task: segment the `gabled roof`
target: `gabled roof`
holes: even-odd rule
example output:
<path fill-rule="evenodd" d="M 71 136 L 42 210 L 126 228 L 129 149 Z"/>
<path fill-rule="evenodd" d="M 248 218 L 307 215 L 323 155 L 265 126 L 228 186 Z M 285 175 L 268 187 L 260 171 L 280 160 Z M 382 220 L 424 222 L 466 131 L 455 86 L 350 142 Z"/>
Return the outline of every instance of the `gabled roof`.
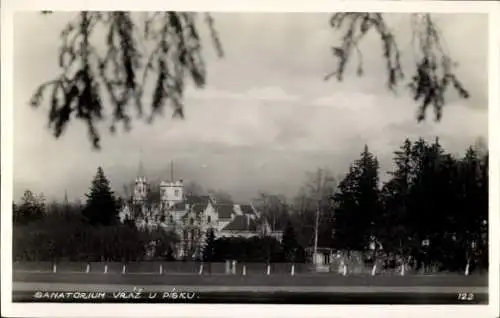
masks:
<path fill-rule="evenodd" d="M 218 214 L 218 217 L 222 219 L 230 219 L 233 213 L 234 213 L 233 208 L 233 204 L 218 204 L 214 206 Z"/>
<path fill-rule="evenodd" d="M 243 214 L 256 215 L 256 213 L 252 206 L 247 204 L 245 205 L 240 205 L 240 208 Z"/>
<path fill-rule="evenodd" d="M 256 232 L 258 228 L 257 223 L 251 218 L 246 215 L 237 215 L 229 224 L 222 229 L 222 231 L 247 231 Z"/>
<path fill-rule="evenodd" d="M 192 210 L 196 215 L 200 214 L 204 212 L 208 204 L 203 204 L 199 203 L 201 204 L 193 204 L 192 209 Z"/>
<path fill-rule="evenodd" d="M 206 206 L 210 201 L 211 201 L 209 196 L 200 196 L 190 195 L 186 195 L 185 198 L 185 202 L 192 205 L 195 204 L 201 204 Z"/>

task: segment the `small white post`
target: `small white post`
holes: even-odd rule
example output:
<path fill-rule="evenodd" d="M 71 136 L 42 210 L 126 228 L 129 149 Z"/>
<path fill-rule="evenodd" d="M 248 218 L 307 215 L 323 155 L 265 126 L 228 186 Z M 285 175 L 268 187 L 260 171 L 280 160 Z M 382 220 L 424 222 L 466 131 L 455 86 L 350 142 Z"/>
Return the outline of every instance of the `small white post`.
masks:
<path fill-rule="evenodd" d="M 53 273 L 56 273 L 57 271 L 57 266 L 54 262 L 53 267 Z"/>
<path fill-rule="evenodd" d="M 89 273 L 90 271 L 90 264 L 87 264 L 86 269 L 86 273 Z"/>
<path fill-rule="evenodd" d="M 405 263 L 403 263 L 402 262 L 401 267 L 400 275 L 403 276 L 405 275 Z"/>
<path fill-rule="evenodd" d="M 347 266 L 344 262 L 343 267 L 343 276 L 347 276 Z"/>
<path fill-rule="evenodd" d="M 295 274 L 295 264 L 292 264 L 291 271 L 291 276 L 294 276 Z"/>
<path fill-rule="evenodd" d="M 122 268 L 122 274 L 125 274 L 126 272 L 126 265 L 124 264 Z"/>
<path fill-rule="evenodd" d="M 197 274 L 202 275 L 203 273 L 203 264 L 201 264 L 199 269 L 199 273 Z"/>
<path fill-rule="evenodd" d="M 269 263 L 267 266 L 267 273 L 265 274 L 270 275 L 271 271 L 271 268 Z"/>
<path fill-rule="evenodd" d="M 159 272 L 161 276 L 163 273 L 163 268 L 162 264 L 160 264 L 160 267 Z"/>
<path fill-rule="evenodd" d="M 469 274 L 470 265 L 470 261 L 468 260 L 466 265 L 465 272 L 465 276 L 468 276 Z"/>
<path fill-rule="evenodd" d="M 105 265 L 104 268 L 104 274 L 107 274 L 108 272 L 108 265 Z"/>
<path fill-rule="evenodd" d="M 233 275 L 236 274 L 236 261 L 232 261 L 232 273 Z"/>
<path fill-rule="evenodd" d="M 373 266 L 371 274 L 373 276 L 375 276 L 376 272 L 376 262 Z"/>
<path fill-rule="evenodd" d="M 244 276 L 246 276 L 246 265 L 243 265 L 242 274 Z"/>

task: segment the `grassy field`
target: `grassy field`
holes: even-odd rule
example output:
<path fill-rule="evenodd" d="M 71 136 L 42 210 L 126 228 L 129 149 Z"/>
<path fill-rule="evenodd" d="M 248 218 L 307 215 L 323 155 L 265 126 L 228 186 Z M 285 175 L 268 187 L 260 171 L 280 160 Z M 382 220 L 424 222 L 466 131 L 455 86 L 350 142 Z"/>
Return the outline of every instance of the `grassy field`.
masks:
<path fill-rule="evenodd" d="M 13 282 L 46 283 L 98 284 L 129 285 L 177 285 L 188 286 L 192 285 L 230 286 L 445 286 L 456 287 L 454 286 L 484 287 L 488 286 L 488 277 L 476 275 L 467 276 L 459 275 L 427 275 L 385 276 L 356 275 L 346 276 L 328 273 L 306 274 L 292 276 L 284 274 L 266 275 L 207 275 L 185 274 L 165 275 L 153 274 L 134 274 L 130 273 L 125 275 L 112 273 L 105 274 L 99 273 L 61 273 L 13 272 Z"/>

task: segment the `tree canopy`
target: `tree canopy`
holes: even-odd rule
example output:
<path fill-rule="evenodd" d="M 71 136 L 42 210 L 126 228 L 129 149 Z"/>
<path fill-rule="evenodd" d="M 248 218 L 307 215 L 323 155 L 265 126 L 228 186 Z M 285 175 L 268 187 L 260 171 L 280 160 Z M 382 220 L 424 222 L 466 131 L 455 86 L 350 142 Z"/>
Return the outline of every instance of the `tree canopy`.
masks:
<path fill-rule="evenodd" d="M 261 216 L 268 220 L 274 215 L 282 226 L 273 229 L 282 233 L 281 241 L 272 236 L 239 237 L 229 238 L 217 237 L 210 231 L 201 235 L 200 228 L 190 227 L 192 243 L 206 238 L 202 255 L 206 262 L 221 262 L 232 259 L 242 262 L 305 262 L 305 251 L 313 246 L 315 234 L 318 233 L 318 246 L 342 251 L 365 252 L 371 250 L 370 243 L 377 241 L 385 255 L 411 256 L 419 262 L 433 263 L 441 269 L 452 270 L 463 270 L 466 263 L 486 269 L 488 264 L 488 179 L 489 153 L 479 145 L 469 146 L 461 157 L 448 153 L 436 138 L 433 142 L 405 139 L 394 152 L 393 167 L 388 180 L 381 182 L 377 157 L 366 145 L 360 154 L 347 168 L 338 185 L 329 178 L 330 173 L 323 169 L 309 175 L 295 200 L 285 201 L 279 196 L 266 195 L 262 206 L 257 206 Z M 102 169 L 98 169 L 89 192 L 87 206 L 53 203 L 46 205 L 28 190 L 20 202 L 14 206 L 14 252 L 16 260 L 55 260 L 59 259 L 84 260 L 146 260 L 149 242 L 156 242 L 156 252 L 152 257 L 170 261 L 179 238 L 172 233 L 161 231 L 140 231 L 132 224 L 119 224 L 116 220 L 116 201 Z"/>
<path fill-rule="evenodd" d="M 119 208 L 117 199 L 111 189 L 109 181 L 104 174 L 103 169 L 99 167 L 91 185 L 89 193 L 87 195 L 87 203 L 82 212 L 91 224 L 108 226 L 118 223 L 118 208 Z"/>

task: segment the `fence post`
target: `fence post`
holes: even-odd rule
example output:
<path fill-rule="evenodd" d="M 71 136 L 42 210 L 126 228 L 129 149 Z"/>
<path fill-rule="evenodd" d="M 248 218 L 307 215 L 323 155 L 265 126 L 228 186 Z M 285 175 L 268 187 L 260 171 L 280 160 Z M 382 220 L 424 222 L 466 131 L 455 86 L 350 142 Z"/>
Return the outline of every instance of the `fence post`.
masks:
<path fill-rule="evenodd" d="M 405 274 L 405 263 L 402 263 L 401 266 L 401 273 L 400 271 L 401 276 L 404 276 Z"/>
<path fill-rule="evenodd" d="M 244 277 L 246 274 L 246 265 L 243 265 L 242 274 Z"/>
<path fill-rule="evenodd" d="M 199 272 L 198 274 L 201 275 L 203 274 L 203 263 L 200 265 Z"/>
<path fill-rule="evenodd" d="M 374 263 L 371 274 L 373 276 L 375 276 L 376 272 L 376 263 Z"/>
<path fill-rule="evenodd" d="M 160 267 L 159 272 L 161 276 L 163 273 L 163 268 L 162 264 L 160 264 Z"/>
<path fill-rule="evenodd" d="M 267 275 L 270 275 L 271 271 L 271 268 L 269 263 L 267 266 Z"/>
<path fill-rule="evenodd" d="M 90 271 L 90 265 L 88 262 L 86 268 L 86 273 L 89 273 Z"/>
<path fill-rule="evenodd" d="M 107 263 L 104 267 L 104 274 L 107 274 L 108 272 L 108 267 Z"/>
<path fill-rule="evenodd" d="M 343 276 L 347 276 L 347 267 L 345 263 L 343 265 Z"/>
<path fill-rule="evenodd" d="M 465 271 L 464 275 L 465 273 L 465 276 L 468 276 L 469 274 L 470 265 L 470 261 L 468 259 L 466 266 Z"/>
<path fill-rule="evenodd" d="M 126 272 L 126 264 L 124 264 L 122 268 L 122 274 L 125 274 Z"/>
<path fill-rule="evenodd" d="M 57 266 L 55 262 L 53 265 L 53 273 L 56 273 L 57 271 Z"/>
<path fill-rule="evenodd" d="M 292 264 L 291 271 L 291 276 L 294 276 L 295 274 L 295 264 Z"/>

